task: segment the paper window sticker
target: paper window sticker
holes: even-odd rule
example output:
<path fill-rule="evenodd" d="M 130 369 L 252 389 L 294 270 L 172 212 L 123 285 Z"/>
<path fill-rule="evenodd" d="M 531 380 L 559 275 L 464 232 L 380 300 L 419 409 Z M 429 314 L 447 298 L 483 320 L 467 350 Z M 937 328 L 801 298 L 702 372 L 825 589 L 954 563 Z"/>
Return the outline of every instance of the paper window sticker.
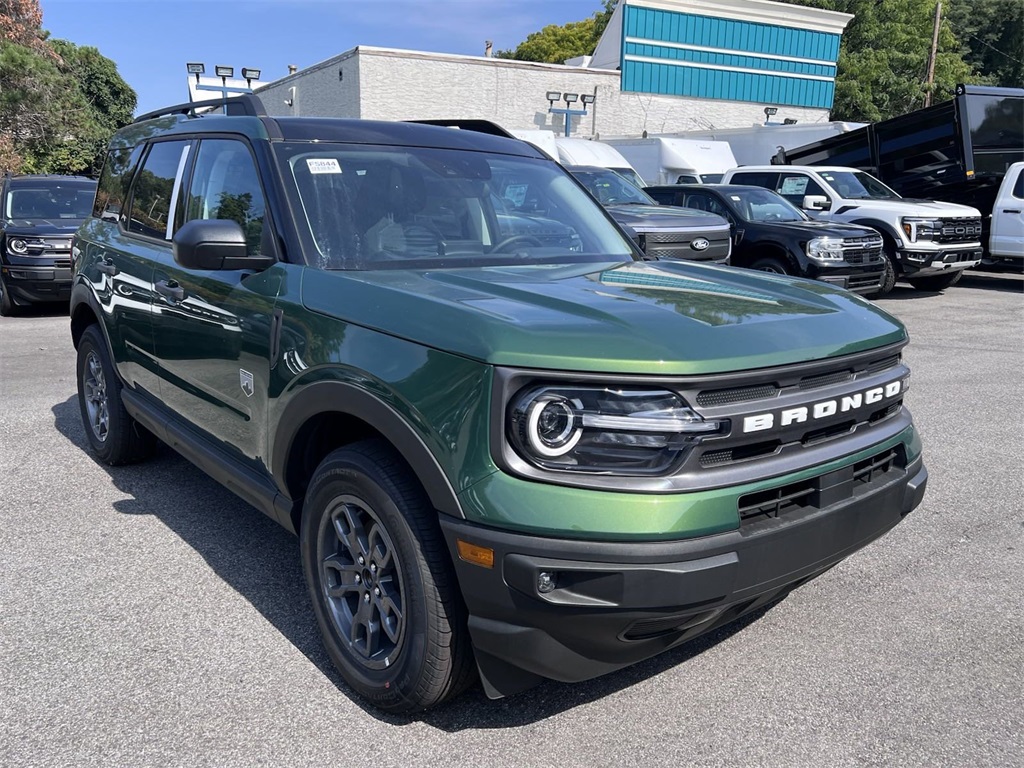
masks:
<path fill-rule="evenodd" d="M 311 174 L 341 174 L 342 170 L 336 158 L 306 158 L 307 166 Z"/>

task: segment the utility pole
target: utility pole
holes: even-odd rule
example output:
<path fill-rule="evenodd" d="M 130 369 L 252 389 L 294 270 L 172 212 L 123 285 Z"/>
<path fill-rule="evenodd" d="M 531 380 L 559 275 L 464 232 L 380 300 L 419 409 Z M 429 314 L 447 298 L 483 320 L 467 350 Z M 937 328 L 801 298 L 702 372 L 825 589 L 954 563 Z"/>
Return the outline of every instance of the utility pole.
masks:
<path fill-rule="evenodd" d="M 925 98 L 924 106 L 928 108 L 931 104 L 934 82 L 934 72 L 939 32 L 940 28 L 942 3 L 938 2 L 936 6 L 935 12 L 932 43 L 928 60 L 927 73 L 927 88 Z"/>

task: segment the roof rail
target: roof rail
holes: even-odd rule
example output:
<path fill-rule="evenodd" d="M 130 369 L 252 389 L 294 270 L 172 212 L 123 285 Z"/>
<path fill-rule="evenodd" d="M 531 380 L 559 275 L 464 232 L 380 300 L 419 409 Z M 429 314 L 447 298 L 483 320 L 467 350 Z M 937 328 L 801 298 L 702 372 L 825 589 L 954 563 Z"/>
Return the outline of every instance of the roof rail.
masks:
<path fill-rule="evenodd" d="M 254 94 L 243 94 L 225 99 L 218 99 L 184 103 L 160 109 L 137 116 L 133 122 L 137 123 L 146 120 L 172 115 L 186 115 L 190 117 L 197 117 L 197 109 L 213 108 L 223 109 L 223 113 L 229 115 L 254 116 L 266 116 L 266 111 L 259 97 Z"/>
<path fill-rule="evenodd" d="M 480 119 L 424 119 L 420 120 L 408 120 L 404 122 L 455 128 L 508 138 L 516 138 L 515 136 L 499 125 L 491 121 Z"/>

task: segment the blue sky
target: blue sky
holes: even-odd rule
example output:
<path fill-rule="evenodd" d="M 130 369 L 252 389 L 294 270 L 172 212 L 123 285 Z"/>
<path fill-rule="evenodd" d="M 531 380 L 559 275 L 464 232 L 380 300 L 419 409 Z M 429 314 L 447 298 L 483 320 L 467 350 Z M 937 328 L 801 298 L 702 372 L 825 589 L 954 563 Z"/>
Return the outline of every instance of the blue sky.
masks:
<path fill-rule="evenodd" d="M 482 56 L 485 40 L 492 39 L 496 49 L 513 48 L 531 32 L 546 26 L 584 19 L 602 8 L 601 0 L 246 0 L 42 0 L 43 26 L 55 37 L 94 47 L 117 64 L 120 74 L 138 94 L 137 114 L 187 100 L 186 61 L 203 61 L 211 75 L 215 64 L 260 68 L 264 82 L 286 76 L 289 63 L 304 68 L 359 45 L 366 45 Z"/>

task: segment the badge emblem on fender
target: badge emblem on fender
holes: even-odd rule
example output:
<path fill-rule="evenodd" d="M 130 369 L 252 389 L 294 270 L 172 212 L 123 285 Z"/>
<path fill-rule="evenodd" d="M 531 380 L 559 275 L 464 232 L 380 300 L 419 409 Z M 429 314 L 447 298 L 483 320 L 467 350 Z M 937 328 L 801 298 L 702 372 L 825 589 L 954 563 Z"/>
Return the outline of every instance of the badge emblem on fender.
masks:
<path fill-rule="evenodd" d="M 247 397 L 252 397 L 254 393 L 254 381 L 253 374 L 243 369 L 239 369 L 239 376 L 240 386 L 242 390 Z"/>

